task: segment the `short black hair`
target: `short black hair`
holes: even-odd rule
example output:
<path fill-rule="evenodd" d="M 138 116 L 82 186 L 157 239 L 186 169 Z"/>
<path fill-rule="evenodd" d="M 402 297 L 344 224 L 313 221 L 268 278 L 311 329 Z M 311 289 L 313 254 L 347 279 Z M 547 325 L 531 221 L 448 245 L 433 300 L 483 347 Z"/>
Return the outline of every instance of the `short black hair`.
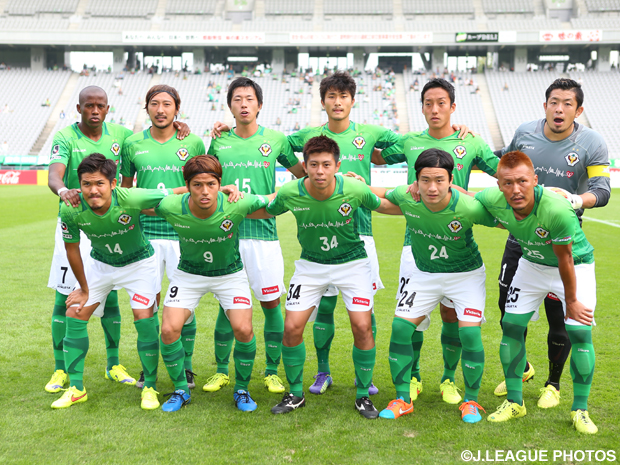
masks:
<path fill-rule="evenodd" d="M 320 96 L 321 102 L 324 102 L 326 94 L 329 90 L 335 90 L 339 92 L 348 92 L 353 100 L 355 98 L 356 90 L 356 82 L 347 72 L 339 71 L 321 80 L 320 85 Z"/>
<path fill-rule="evenodd" d="M 441 88 L 447 91 L 449 95 L 450 101 L 451 106 L 455 101 L 455 90 L 453 85 L 444 79 L 440 78 L 433 78 L 427 82 L 423 88 L 421 95 L 421 101 L 423 105 L 425 93 L 429 90 L 433 88 Z"/>
<path fill-rule="evenodd" d="M 564 90 L 573 90 L 577 103 L 577 108 L 580 108 L 582 106 L 584 99 L 584 93 L 580 84 L 576 81 L 571 79 L 563 78 L 557 78 L 547 89 L 545 94 L 546 100 L 544 101 L 548 102 L 552 91 L 557 89 Z"/>
<path fill-rule="evenodd" d="M 454 167 L 454 159 L 450 154 L 443 150 L 435 148 L 431 148 L 424 151 L 420 154 L 415 162 L 414 167 L 416 174 L 416 179 L 419 179 L 421 170 L 425 168 L 438 168 L 445 169 L 448 173 L 451 180 Z"/>
<path fill-rule="evenodd" d="M 340 156 L 340 150 L 338 144 L 332 139 L 324 135 L 320 135 L 312 138 L 307 141 L 303 148 L 303 153 L 304 163 L 307 163 L 310 155 L 316 153 L 331 153 L 333 156 L 336 163 L 338 163 Z"/>
<path fill-rule="evenodd" d="M 259 84 L 252 80 L 246 77 L 239 77 L 232 81 L 228 88 L 227 97 L 227 103 L 230 109 L 234 91 L 238 88 L 245 88 L 249 87 L 254 89 L 255 95 L 259 105 L 263 105 L 263 95 L 262 90 Z"/>
<path fill-rule="evenodd" d="M 78 178 L 81 183 L 82 174 L 100 172 L 112 183 L 117 174 L 117 166 L 114 160 L 109 159 L 100 153 L 93 153 L 82 160 L 77 169 Z"/>

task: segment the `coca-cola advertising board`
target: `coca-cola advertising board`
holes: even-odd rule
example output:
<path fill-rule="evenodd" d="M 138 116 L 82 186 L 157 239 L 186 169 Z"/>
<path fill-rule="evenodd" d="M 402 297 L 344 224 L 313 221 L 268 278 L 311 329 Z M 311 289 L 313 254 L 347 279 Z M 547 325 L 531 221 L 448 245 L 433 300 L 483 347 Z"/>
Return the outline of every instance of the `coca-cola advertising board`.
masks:
<path fill-rule="evenodd" d="M 38 179 L 36 170 L 0 170 L 0 185 L 27 184 L 35 185 L 38 184 L 37 179 Z"/>

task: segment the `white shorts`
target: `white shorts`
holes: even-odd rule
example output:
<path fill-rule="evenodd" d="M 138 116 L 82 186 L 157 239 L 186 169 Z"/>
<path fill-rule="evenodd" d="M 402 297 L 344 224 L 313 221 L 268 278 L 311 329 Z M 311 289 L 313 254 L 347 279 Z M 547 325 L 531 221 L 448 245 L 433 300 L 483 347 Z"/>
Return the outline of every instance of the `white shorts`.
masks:
<path fill-rule="evenodd" d="M 161 292 L 161 281 L 163 280 L 164 270 L 169 280 L 170 280 L 177 268 L 180 258 L 180 252 L 179 241 L 175 240 L 157 239 L 152 239 L 150 242 L 154 249 L 155 253 L 155 258 L 157 265 L 159 280 L 159 287 L 158 292 Z"/>
<path fill-rule="evenodd" d="M 58 218 L 55 234 L 55 242 L 53 256 L 48 283 L 48 287 L 56 290 L 63 295 L 68 295 L 73 291 L 76 279 L 73 273 L 66 254 L 65 244 L 62 237 L 62 232 L 61 219 Z M 90 256 L 91 248 L 91 243 L 87 236 L 80 230 L 80 250 L 85 270 L 92 259 Z"/>
<path fill-rule="evenodd" d="M 164 305 L 168 307 L 188 309 L 192 314 L 203 296 L 209 292 L 213 293 L 220 304 L 226 311 L 233 309 L 246 309 L 252 307 L 251 295 L 246 273 L 241 271 L 221 276 L 211 277 L 193 274 L 177 269 L 170 280 L 170 284 L 165 296 Z"/>
<path fill-rule="evenodd" d="M 256 299 L 262 302 L 268 302 L 276 299 L 285 293 L 283 257 L 279 241 L 268 241 L 249 239 L 243 239 L 239 241 L 239 250 L 250 285 Z"/>
<path fill-rule="evenodd" d="M 539 317 L 539 308 L 547 294 L 552 293 L 556 295 L 562 303 L 566 315 L 566 307 L 564 286 L 559 273 L 559 268 L 532 263 L 520 257 L 516 272 L 508 292 L 505 309 L 507 313 L 521 314 L 535 312 L 531 320 L 536 321 Z M 596 287 L 595 264 L 588 264 L 574 265 L 577 285 L 576 294 L 577 300 L 594 312 L 596 304 Z M 564 324 L 581 326 L 581 323 L 569 318 Z"/>
<path fill-rule="evenodd" d="M 90 265 L 85 268 L 86 279 L 89 286 L 89 297 L 85 306 L 89 306 L 99 302 L 100 304 L 93 314 L 98 317 L 102 316 L 108 294 L 114 289 L 125 288 L 130 296 L 130 305 L 132 309 L 146 309 L 152 307 L 156 302 L 156 298 L 158 283 L 155 256 L 121 267 L 115 267 L 93 259 Z M 75 289 L 79 288 L 79 284 L 75 284 Z"/>
<path fill-rule="evenodd" d="M 286 311 L 304 311 L 310 308 L 318 306 L 321 299 L 330 285 L 336 286 L 342 293 L 346 308 L 350 311 L 370 311 L 373 307 L 373 297 L 374 293 L 371 278 L 371 267 L 369 258 L 365 258 L 342 264 L 332 265 L 320 264 L 301 259 L 295 262 L 295 272 L 291 280 L 286 302 Z"/>
<path fill-rule="evenodd" d="M 437 305 L 445 297 L 451 298 L 454 303 L 457 316 L 459 321 L 480 323 L 484 322 L 484 312 L 486 297 L 485 281 L 486 277 L 484 265 L 478 269 L 466 272 L 450 273 L 430 273 L 416 270 L 409 281 L 404 287 L 399 301 L 396 307 L 395 316 L 412 319 L 430 314 Z"/>

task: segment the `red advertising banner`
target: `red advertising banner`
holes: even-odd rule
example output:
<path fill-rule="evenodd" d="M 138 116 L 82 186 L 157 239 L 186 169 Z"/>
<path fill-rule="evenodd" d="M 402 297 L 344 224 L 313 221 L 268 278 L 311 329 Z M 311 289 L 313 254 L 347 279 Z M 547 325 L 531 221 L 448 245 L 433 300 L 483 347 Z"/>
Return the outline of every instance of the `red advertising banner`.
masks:
<path fill-rule="evenodd" d="M 36 170 L 0 170 L 0 185 L 15 184 L 27 184 L 36 185 L 38 177 Z"/>

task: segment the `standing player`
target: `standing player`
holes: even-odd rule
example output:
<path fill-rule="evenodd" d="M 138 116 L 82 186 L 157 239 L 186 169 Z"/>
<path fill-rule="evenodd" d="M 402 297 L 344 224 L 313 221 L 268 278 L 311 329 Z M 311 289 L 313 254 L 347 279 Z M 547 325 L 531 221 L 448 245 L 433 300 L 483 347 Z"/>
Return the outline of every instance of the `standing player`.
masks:
<path fill-rule="evenodd" d="M 510 145 L 496 153 L 501 157 L 503 153 L 518 150 L 530 157 L 541 186 L 563 188 L 580 219 L 585 208 L 603 207 L 608 203 L 611 193 L 608 151 L 604 140 L 599 134 L 574 120 L 582 114 L 584 95 L 580 84 L 573 80 L 561 78 L 553 82 L 546 91 L 544 107 L 546 118 L 522 124 L 517 130 Z M 563 307 L 556 295 L 550 294 L 545 300 L 545 310 L 549 325 L 548 342 L 549 376 L 541 393 L 538 403 L 539 408 L 549 408 L 557 406 L 560 401 L 560 378 L 571 349 L 570 335 L 565 328 Z M 521 246 L 509 235 L 505 248 L 499 278 L 499 305 L 503 321 L 507 296 L 522 253 Z M 534 368 L 527 362 L 522 381 L 529 381 L 534 375 Z M 506 382 L 501 382 L 495 390 L 495 395 L 502 396 L 507 394 Z"/>
<path fill-rule="evenodd" d="M 593 250 L 581 229 L 578 218 L 570 204 L 564 198 L 540 186 L 531 159 L 521 151 L 512 151 L 502 156 L 498 168 L 498 188 L 491 188 L 480 192 L 475 196 L 513 236 L 524 252 L 507 293 L 500 354 L 507 385 L 507 399 L 487 420 L 494 422 L 502 422 L 527 415 L 522 393 L 526 355 L 524 335 L 529 321 L 537 316 L 539 306 L 550 292 L 560 300 L 565 316 L 566 329 L 573 348 L 570 363 L 574 394 L 571 416 L 574 427 L 581 433 L 594 434 L 599 430 L 589 417 L 587 406 L 595 364 L 595 357 L 591 332 L 596 301 L 596 283 Z"/>
<path fill-rule="evenodd" d="M 218 138 L 212 139 L 208 153 L 216 157 L 223 166 L 222 183 L 234 184 L 246 194 L 271 194 L 275 192 L 275 176 L 276 160 L 298 177 L 304 176 L 304 172 L 301 164 L 294 154 L 284 134 L 258 125 L 257 117 L 262 108 L 263 96 L 261 87 L 249 78 L 241 77 L 234 80 L 228 87 L 227 103 L 236 121 L 236 126 Z M 280 304 L 280 297 L 285 291 L 283 279 L 284 269 L 282 253 L 276 230 L 275 218 L 265 219 L 246 219 L 239 226 L 239 249 L 242 261 L 255 297 L 259 300 L 265 317 L 264 336 L 266 356 L 265 385 L 270 392 L 281 393 L 286 389 L 277 374 L 281 356 L 284 325 Z M 202 388 L 210 392 L 216 391 L 229 383 L 228 366 L 234 336 L 230 322 L 221 305 L 214 333 L 214 343 L 217 371 Z"/>
<path fill-rule="evenodd" d="M 121 171 L 122 177 L 122 187 L 133 187 L 134 175 L 137 175 L 136 184 L 137 188 L 162 189 L 184 187 L 184 183 L 182 171 L 185 164 L 192 156 L 205 154 L 205 145 L 198 136 L 191 134 L 182 140 L 175 138 L 177 131 L 173 124 L 180 110 L 181 99 L 175 88 L 165 85 L 156 85 L 147 91 L 145 108 L 152 123 L 150 128 L 129 137 L 123 145 Z M 160 218 L 140 215 L 140 223 L 146 237 L 154 248 L 160 279 L 162 279 L 165 271 L 169 279 L 177 267 L 180 253 L 179 249 L 178 236 L 170 224 Z M 183 327 L 181 336 L 186 355 L 184 363 L 186 377 L 190 388 L 195 387 L 192 361 L 196 332 L 196 318 L 191 318 Z M 141 388 L 144 381 L 142 373 L 137 385 Z"/>
<path fill-rule="evenodd" d="M 254 411 L 257 407 L 248 390 L 256 352 L 256 339 L 253 332 L 251 296 L 247 277 L 240 257 L 238 228 L 246 216 L 267 205 L 267 197 L 247 195 L 236 203 L 227 202 L 224 194 L 218 191 L 221 185 L 222 167 L 216 158 L 207 155 L 192 158 L 185 166 L 183 174 L 189 194 L 168 198 L 155 208 L 155 214 L 172 224 L 180 239 L 181 256 L 178 267 L 171 279 L 164 303 L 161 342 L 161 353 L 169 374 L 175 386 L 175 391 L 162 407 L 163 411 L 176 411 L 191 401 L 190 393 L 180 360 L 184 359 L 184 347 L 180 340 L 183 323 L 191 318 L 202 296 L 211 291 L 225 310 L 235 337 L 234 359 L 236 384 L 233 397 L 238 409 L 244 411 Z M 262 210 L 262 218 L 269 216 Z"/>
<path fill-rule="evenodd" d="M 415 163 L 421 153 L 430 148 L 438 148 L 452 155 L 455 166 L 453 184 L 467 190 L 471 172 L 474 166 L 495 177 L 498 160 L 487 144 L 479 137 L 470 136 L 462 140 L 452 126 L 450 120 L 456 108 L 454 87 L 444 79 L 439 78 L 428 80 L 421 93 L 422 111 L 429 127 L 421 132 L 412 132 L 407 134 L 396 144 L 382 151 L 373 155 L 373 164 L 391 164 L 407 162 L 408 168 L 408 184 L 416 183 Z M 440 305 L 441 316 L 443 321 L 441 339 L 444 363 L 444 371 L 440 384 L 440 392 L 444 401 L 451 404 L 457 404 L 462 400 L 454 381 L 454 377 L 461 355 L 462 347 L 458 319 L 450 299 L 444 298 Z M 431 320 L 427 319 L 418 326 L 412 340 L 414 354 L 411 384 L 411 397 L 414 401 L 423 389 L 419 363 L 424 331 L 428 328 Z M 399 287 L 396 298 L 400 303 L 402 291 L 409 282 L 415 269 L 410 230 L 407 228 L 400 264 Z"/>
<path fill-rule="evenodd" d="M 303 148 L 304 165 L 309 176 L 284 184 L 267 208 L 267 212 L 276 216 L 290 210 L 296 218 L 298 230 L 297 236 L 302 248 L 301 259 L 295 262 L 295 272 L 290 284 L 286 304 L 286 314 L 282 356 L 290 391 L 284 395 L 282 402 L 271 408 L 274 414 L 287 413 L 305 405 L 303 389 L 303 371 L 306 355 L 303 333 L 305 325 L 327 289 L 330 285 L 337 286 L 342 293 L 349 316 L 354 339 L 353 360 L 355 368 L 357 389 L 355 407 L 366 418 L 372 419 L 378 417 L 378 412 L 368 397 L 376 355 L 375 341 L 372 333 L 371 314 L 373 306 L 373 291 L 370 261 L 357 229 L 358 224 L 354 219 L 356 210 L 362 206 L 370 210 L 377 210 L 389 204 L 385 199 L 381 200 L 363 183 L 343 176 L 334 176 L 340 168 L 340 152 L 338 144 L 332 139 L 322 135 L 310 139 Z"/>
<path fill-rule="evenodd" d="M 52 404 L 52 408 L 65 408 L 88 399 L 83 383 L 84 362 L 89 346 L 87 324 L 92 314 L 102 315 L 96 311 L 105 300 L 112 289 L 124 287 L 128 291 L 138 337 L 137 347 L 145 376 L 145 386 L 142 392 L 142 409 L 150 410 L 159 407 L 155 383 L 157 375 L 159 349 L 155 319 L 153 315 L 158 277 L 153 249 L 143 234 L 138 220 L 141 210 L 152 208 L 173 190 L 142 190 L 116 189 L 117 164 L 100 153 L 88 155 L 79 165 L 77 171 L 81 192 L 78 206 L 61 205 L 61 216 L 63 234 L 68 260 L 79 286 L 66 299 L 67 313 L 66 334 L 64 340 L 64 356 L 70 379 L 70 388 Z M 91 260 L 84 266 L 80 250 L 80 230 L 92 241 Z"/>

